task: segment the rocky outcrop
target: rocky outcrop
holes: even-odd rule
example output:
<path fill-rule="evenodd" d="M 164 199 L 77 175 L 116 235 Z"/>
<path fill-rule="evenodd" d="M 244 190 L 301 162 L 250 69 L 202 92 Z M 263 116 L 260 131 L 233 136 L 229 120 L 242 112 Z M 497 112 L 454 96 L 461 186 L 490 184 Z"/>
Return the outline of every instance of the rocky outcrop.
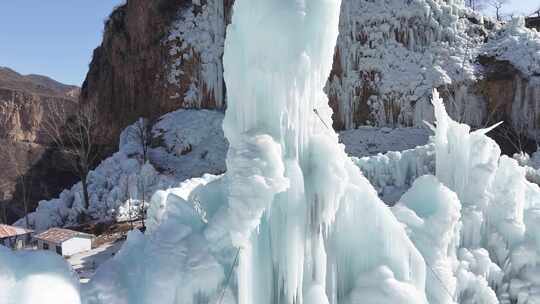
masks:
<path fill-rule="evenodd" d="M 225 21 L 229 18 L 232 1 L 207 1 L 163 0 L 158 1 L 130 0 L 113 11 L 105 25 L 103 42 L 94 52 L 89 72 L 82 87 L 81 99 L 82 103 L 98 103 L 103 124 L 109 131 L 108 143 L 116 143 L 119 132 L 138 117 L 154 118 L 179 108 L 224 108 L 224 93 L 223 70 L 221 60 L 225 35 Z"/>
<path fill-rule="evenodd" d="M 535 138 L 540 117 L 537 109 L 539 84 L 537 78 L 540 56 L 537 52 L 540 47 L 540 34 L 526 29 L 522 19 L 516 19 L 504 25 L 482 18 L 457 1 L 411 1 L 387 0 L 376 2 L 360 0 L 343 2 L 340 25 L 340 35 L 338 39 L 333 70 L 326 89 L 335 112 L 334 117 L 334 127 L 338 129 L 348 129 L 367 124 L 396 127 L 401 126 L 420 125 L 433 119 L 431 106 L 429 101 L 433 88 L 437 88 L 443 97 L 451 116 L 474 127 L 479 127 L 502 120 L 516 132 Z"/>
<path fill-rule="evenodd" d="M 80 88 L 64 85 L 44 76 L 34 75 L 23 76 L 7 68 L 0 68 L 0 173 L 0 203 L 2 207 L 9 206 L 10 214 L 13 219 L 22 214 L 23 210 L 21 203 L 23 192 L 28 191 L 31 205 L 35 205 L 38 200 L 51 197 L 74 181 L 72 175 L 60 166 L 61 157 L 48 150 L 50 142 L 44 131 L 44 122 L 50 113 L 50 104 L 55 103 L 64 103 L 75 107 Z M 24 190 L 21 180 L 25 179 Z M 0 220 L 4 217 L 1 213 Z M 29 206 L 31 210 L 33 206 Z"/>
<path fill-rule="evenodd" d="M 513 126 L 518 108 L 532 114 L 530 105 L 534 104 L 534 97 L 522 97 L 533 96 L 537 82 L 531 73 L 523 73 L 519 62 L 508 61 L 516 68 L 510 72 L 515 79 L 504 95 L 496 93 L 501 84 L 483 72 L 491 68 L 479 62 L 479 55 L 490 55 L 498 60 L 504 57 L 492 52 L 493 48 L 505 49 L 500 37 L 512 32 L 493 21 L 486 20 L 465 7 L 459 1 L 433 0 L 402 1 L 398 0 L 369 1 L 365 0 L 344 0 L 342 6 L 339 35 L 335 55 L 334 66 L 326 88 L 334 113 L 334 128 L 349 129 L 368 124 L 382 126 L 401 126 L 420 125 L 433 118 L 429 99 L 433 88 L 438 88 L 445 101 L 452 116 L 473 126 L 482 126 L 488 122 L 494 99 L 521 106 L 504 107 Z M 197 0 L 188 1 L 170 0 L 152 1 L 128 0 L 126 4 L 116 9 L 106 23 L 103 44 L 95 50 L 89 73 L 82 89 L 82 101 L 98 103 L 111 138 L 109 142 L 114 143 L 120 130 L 140 116 L 152 118 L 179 108 L 199 108 L 222 109 L 226 106 L 226 89 L 223 80 L 222 57 L 226 26 L 230 19 L 233 1 Z M 529 33 L 520 33 L 519 44 L 526 45 L 538 38 Z M 527 121 L 537 120 L 536 116 L 527 116 Z"/>

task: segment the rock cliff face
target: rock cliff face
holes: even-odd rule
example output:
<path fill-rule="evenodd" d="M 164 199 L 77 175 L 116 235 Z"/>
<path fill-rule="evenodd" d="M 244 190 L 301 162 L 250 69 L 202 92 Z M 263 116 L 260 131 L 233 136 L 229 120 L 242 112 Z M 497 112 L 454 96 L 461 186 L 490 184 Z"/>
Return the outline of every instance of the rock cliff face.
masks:
<path fill-rule="evenodd" d="M 502 26 L 475 14 L 464 6 L 461 1 L 435 0 L 383 0 L 375 2 L 368 0 L 343 0 L 339 36 L 336 49 L 334 66 L 326 89 L 335 112 L 333 125 L 337 129 L 349 129 L 368 124 L 383 126 L 406 126 L 423 124 L 423 120 L 432 120 L 432 110 L 428 101 L 432 88 L 439 88 L 452 116 L 474 126 L 481 126 L 494 119 L 493 109 L 500 110 L 499 104 L 505 104 L 503 116 L 498 111 L 495 116 L 505 118 L 509 124 L 519 129 L 534 130 L 538 117 L 536 107 L 538 82 L 534 73 L 514 58 L 505 58 L 504 48 L 511 49 L 504 37 L 514 37 L 517 42 L 513 47 L 529 49 L 540 41 L 539 36 L 524 28 L 522 24 Z M 139 116 L 154 117 L 179 108 L 200 108 L 223 109 L 226 105 L 222 63 L 223 47 L 226 26 L 232 13 L 233 0 L 218 1 L 214 0 L 164 0 L 156 1 L 128 0 L 126 4 L 115 10 L 106 24 L 103 42 L 95 51 L 89 74 L 82 88 L 82 102 L 98 102 L 111 135 L 109 142 L 114 143 L 120 130 Z M 511 83 L 503 83 L 489 75 L 502 61 L 511 67 L 505 75 Z M 538 54 L 527 54 L 528 62 L 536 62 Z M 492 60 L 479 60 L 481 55 Z"/>
<path fill-rule="evenodd" d="M 142 116 L 154 118 L 179 108 L 205 108 L 220 109 L 224 107 L 224 91 L 222 60 L 226 23 L 229 17 L 232 1 L 212 1 L 161 0 L 157 1 L 130 0 L 113 11 L 105 25 L 103 42 L 94 52 L 88 75 L 82 87 L 81 99 L 83 103 L 98 103 L 104 124 L 110 131 L 109 143 L 116 143 L 119 132 L 138 117 Z"/>
<path fill-rule="evenodd" d="M 505 25 L 497 24 L 473 13 L 459 1 L 431 0 L 406 1 L 386 0 L 376 2 L 360 0 L 343 2 L 339 37 L 336 49 L 334 67 L 327 86 L 327 92 L 335 111 L 334 126 L 339 129 L 350 129 L 366 124 L 389 126 L 420 125 L 426 120 L 432 120 L 432 111 L 429 100 L 433 88 L 437 88 L 443 96 L 450 114 L 457 119 L 476 127 L 501 119 L 521 132 L 535 133 L 537 116 L 534 95 L 539 83 L 535 80 L 540 56 L 536 51 L 540 43 L 540 35 L 525 28 L 523 20 L 517 19 Z"/>
<path fill-rule="evenodd" d="M 21 186 L 21 177 L 27 178 L 28 188 L 34 205 L 39 199 L 49 198 L 73 182 L 73 177 L 67 172 L 62 171 L 58 165 L 59 157 L 48 150 L 49 140 L 44 133 L 43 122 L 49 113 L 49 104 L 54 103 L 67 103 L 75 105 L 79 94 L 79 88 L 72 86 L 64 85 L 44 76 L 34 75 L 23 76 L 10 69 L 0 67 L 0 173 L 0 203 L 4 206 L 9 206 L 10 217 L 20 216 L 23 210 L 20 203 L 23 190 Z M 5 216 L 4 212 L 0 213 L 0 220 Z"/>

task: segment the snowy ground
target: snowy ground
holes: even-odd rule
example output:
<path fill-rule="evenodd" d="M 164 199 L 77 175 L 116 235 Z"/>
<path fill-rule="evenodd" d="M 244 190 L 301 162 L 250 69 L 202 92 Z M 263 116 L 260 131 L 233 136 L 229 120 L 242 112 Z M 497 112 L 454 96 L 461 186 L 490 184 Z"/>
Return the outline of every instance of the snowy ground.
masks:
<path fill-rule="evenodd" d="M 431 131 L 423 128 L 398 128 L 394 129 L 388 128 L 361 127 L 356 129 L 344 131 L 340 133 L 340 141 L 345 145 L 347 153 L 351 156 L 358 157 L 371 156 L 380 153 L 386 153 L 390 151 L 402 151 L 412 149 L 418 146 L 424 145 L 428 142 Z"/>
<path fill-rule="evenodd" d="M 112 257 L 119 251 L 122 246 L 124 242 L 122 239 L 117 241 L 103 244 L 97 248 L 71 256 L 67 259 L 69 263 L 78 275 L 81 283 L 87 283 L 92 277 L 99 266 L 108 260 Z"/>

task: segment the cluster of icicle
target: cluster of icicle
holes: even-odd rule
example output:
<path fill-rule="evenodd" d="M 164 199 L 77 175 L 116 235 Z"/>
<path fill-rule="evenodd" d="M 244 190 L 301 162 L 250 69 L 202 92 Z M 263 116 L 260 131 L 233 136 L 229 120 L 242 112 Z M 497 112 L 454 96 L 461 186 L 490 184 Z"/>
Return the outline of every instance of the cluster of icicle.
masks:
<path fill-rule="evenodd" d="M 394 209 L 394 213 L 407 225 L 411 238 L 431 269 L 431 279 L 429 272 L 426 287 L 430 303 L 517 303 L 531 304 L 540 301 L 539 282 L 540 268 L 536 265 L 540 257 L 540 188 L 526 180 L 526 169 L 509 157 L 502 156 L 499 146 L 485 134 L 497 126 L 472 132 L 469 126 L 453 121 L 446 113 L 443 102 L 435 90 L 432 102 L 434 107 L 437 126 L 433 127 L 436 159 L 436 178 L 432 176 L 432 184 L 426 184 L 427 177 L 419 178 Z M 445 295 L 451 294 L 453 299 L 445 299 Z"/>

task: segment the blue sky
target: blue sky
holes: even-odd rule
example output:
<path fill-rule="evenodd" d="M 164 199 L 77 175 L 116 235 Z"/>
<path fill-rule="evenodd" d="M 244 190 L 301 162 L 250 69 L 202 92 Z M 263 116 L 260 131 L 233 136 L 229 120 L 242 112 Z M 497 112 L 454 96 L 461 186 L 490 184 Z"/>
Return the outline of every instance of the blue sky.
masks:
<path fill-rule="evenodd" d="M 99 45 L 101 41 L 104 21 L 114 7 L 126 0 L 0 0 L 0 66 L 7 66 L 23 74 L 40 74 L 49 76 L 63 83 L 81 85 L 87 72 L 93 49 Z M 540 6 L 540 0 L 511 0 L 504 8 L 504 12 L 529 12 Z"/>
<path fill-rule="evenodd" d="M 508 3 L 503 6 L 503 13 L 510 14 L 508 13 L 528 14 L 534 11 L 540 7 L 540 0 L 509 0 Z M 487 6 L 486 11 L 489 13 L 493 13 L 493 9 Z M 488 2 L 490 0 L 485 0 Z"/>
<path fill-rule="evenodd" d="M 115 6 L 125 0 L 0 0 L 0 66 L 7 66 L 23 74 L 42 74 L 53 78 L 63 83 L 81 85 L 87 72 L 93 49 L 99 45 L 101 41 L 104 21 Z"/>

